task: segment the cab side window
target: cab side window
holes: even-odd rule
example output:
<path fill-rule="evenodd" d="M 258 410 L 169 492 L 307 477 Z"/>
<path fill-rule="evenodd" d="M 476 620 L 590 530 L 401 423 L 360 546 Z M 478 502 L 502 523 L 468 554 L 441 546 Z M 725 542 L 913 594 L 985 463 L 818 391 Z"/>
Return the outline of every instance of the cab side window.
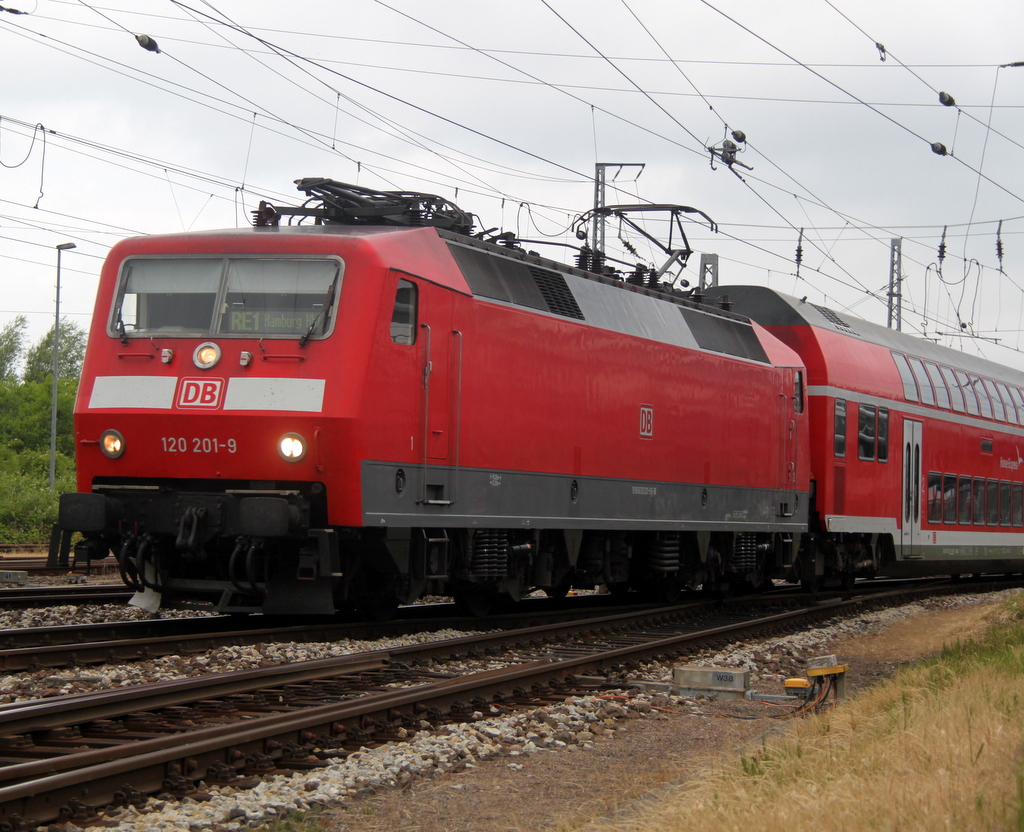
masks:
<path fill-rule="evenodd" d="M 417 303 L 418 297 L 417 286 L 409 281 L 402 279 L 398 283 L 390 327 L 391 340 L 399 344 L 412 345 L 416 342 L 417 319 Z"/>

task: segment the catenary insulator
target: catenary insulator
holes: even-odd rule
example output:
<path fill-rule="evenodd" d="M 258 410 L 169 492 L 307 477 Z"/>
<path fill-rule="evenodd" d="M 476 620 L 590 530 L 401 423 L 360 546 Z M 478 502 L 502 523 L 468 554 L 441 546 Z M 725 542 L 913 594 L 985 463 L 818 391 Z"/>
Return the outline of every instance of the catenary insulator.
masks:
<path fill-rule="evenodd" d="M 160 50 L 154 38 L 144 34 L 135 35 L 135 37 L 140 46 L 149 51 L 160 54 Z"/>
<path fill-rule="evenodd" d="M 935 142 L 931 144 L 931 148 L 934 153 L 941 156 L 946 156 L 948 151 L 946 147 L 943 143 L 939 142 Z"/>
<path fill-rule="evenodd" d="M 942 91 L 939 94 L 939 100 L 942 105 L 948 107 L 955 106 L 955 100 L 952 95 L 946 92 Z"/>

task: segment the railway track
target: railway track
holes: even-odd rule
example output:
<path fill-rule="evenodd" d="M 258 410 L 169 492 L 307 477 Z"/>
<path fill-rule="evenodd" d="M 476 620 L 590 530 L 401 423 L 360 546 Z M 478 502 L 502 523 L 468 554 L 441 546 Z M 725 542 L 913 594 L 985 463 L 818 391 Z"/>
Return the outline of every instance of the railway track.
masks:
<path fill-rule="evenodd" d="M 7 544 L 0 544 L 0 572 L 11 570 L 25 571 L 32 575 L 62 575 L 71 572 L 100 576 L 110 576 L 117 579 L 117 568 L 113 558 L 89 564 L 79 565 L 70 564 L 61 566 L 54 566 L 49 563 L 49 546 L 45 544 Z"/>
<path fill-rule="evenodd" d="M 195 794 L 199 783 L 251 786 L 254 776 L 313 768 L 364 746 L 397 739 L 408 726 L 440 728 L 449 722 L 470 720 L 476 710 L 534 707 L 571 694 L 601 689 L 578 678 L 613 672 L 651 657 L 674 657 L 713 644 L 806 625 L 810 621 L 871 605 L 902 603 L 912 597 L 951 591 L 947 585 L 891 590 L 765 614 L 749 604 L 708 608 L 697 618 L 693 607 L 641 611 L 476 635 L 452 640 L 306 662 L 0 707 L 0 821 L 11 828 L 63 818 L 84 826 L 102 805 L 139 801 L 150 793 Z M 445 673 L 445 660 L 480 656 L 502 666 L 469 673 Z"/>
<path fill-rule="evenodd" d="M 135 594 L 121 584 L 69 584 L 71 585 L 0 587 L 0 609 L 20 609 L 61 605 L 102 604 L 114 603 L 124 604 Z"/>
<path fill-rule="evenodd" d="M 587 596 L 573 599 L 569 604 L 557 599 L 530 599 L 519 605 L 513 613 L 480 618 L 462 616 L 451 602 L 402 607 L 394 619 L 382 622 L 353 621 L 342 618 L 280 621 L 262 616 L 234 617 L 227 616 L 157 619 L 0 630 L 0 671 L 7 673 L 149 659 L 172 655 L 191 655 L 220 647 L 233 647 L 275 642 L 331 642 L 343 638 L 363 640 L 449 628 L 457 630 L 508 629 L 574 620 L 582 614 L 619 614 L 665 609 L 647 604 L 611 604 L 609 596 Z M 88 599 L 88 587 L 66 587 L 73 592 L 53 597 L 63 603 L 124 602 L 132 593 L 104 586 L 100 595 Z M 806 604 L 807 597 L 795 589 L 744 600 L 759 605 Z M 691 601 L 684 608 L 697 610 L 717 602 Z M 33 593 L 26 592 L 19 605 L 32 606 Z M 0 589 L 0 610 L 4 605 L 5 591 Z M 37 597 L 47 599 L 45 592 Z"/>

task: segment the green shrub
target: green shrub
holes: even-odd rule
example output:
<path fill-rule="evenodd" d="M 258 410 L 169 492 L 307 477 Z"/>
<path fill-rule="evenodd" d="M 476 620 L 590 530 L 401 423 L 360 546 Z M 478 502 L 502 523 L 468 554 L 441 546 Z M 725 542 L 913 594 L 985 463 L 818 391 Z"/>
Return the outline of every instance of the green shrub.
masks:
<path fill-rule="evenodd" d="M 55 489 L 51 491 L 48 484 L 49 455 L 34 451 L 14 452 L 6 448 L 0 448 L 0 543 L 46 543 L 49 539 L 52 525 L 56 522 L 59 494 L 65 491 L 75 491 L 74 463 L 61 453 L 57 456 Z"/>

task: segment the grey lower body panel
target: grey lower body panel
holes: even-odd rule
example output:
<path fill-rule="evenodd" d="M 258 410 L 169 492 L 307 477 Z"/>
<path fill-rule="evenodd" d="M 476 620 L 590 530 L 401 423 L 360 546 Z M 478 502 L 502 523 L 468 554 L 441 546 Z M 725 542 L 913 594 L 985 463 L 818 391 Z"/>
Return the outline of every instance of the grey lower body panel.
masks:
<path fill-rule="evenodd" d="M 1020 546 L 995 545 L 953 546 L 938 544 L 915 544 L 909 553 L 905 552 L 896 560 L 885 564 L 880 572 L 891 577 L 919 577 L 937 574 L 1006 573 L 1024 571 L 1024 549 Z"/>
<path fill-rule="evenodd" d="M 362 467 L 363 516 L 366 527 L 435 527 L 526 528 L 743 531 L 758 532 L 806 532 L 808 494 L 777 489 L 765 489 L 509 471 L 417 465 L 364 461 Z"/>

